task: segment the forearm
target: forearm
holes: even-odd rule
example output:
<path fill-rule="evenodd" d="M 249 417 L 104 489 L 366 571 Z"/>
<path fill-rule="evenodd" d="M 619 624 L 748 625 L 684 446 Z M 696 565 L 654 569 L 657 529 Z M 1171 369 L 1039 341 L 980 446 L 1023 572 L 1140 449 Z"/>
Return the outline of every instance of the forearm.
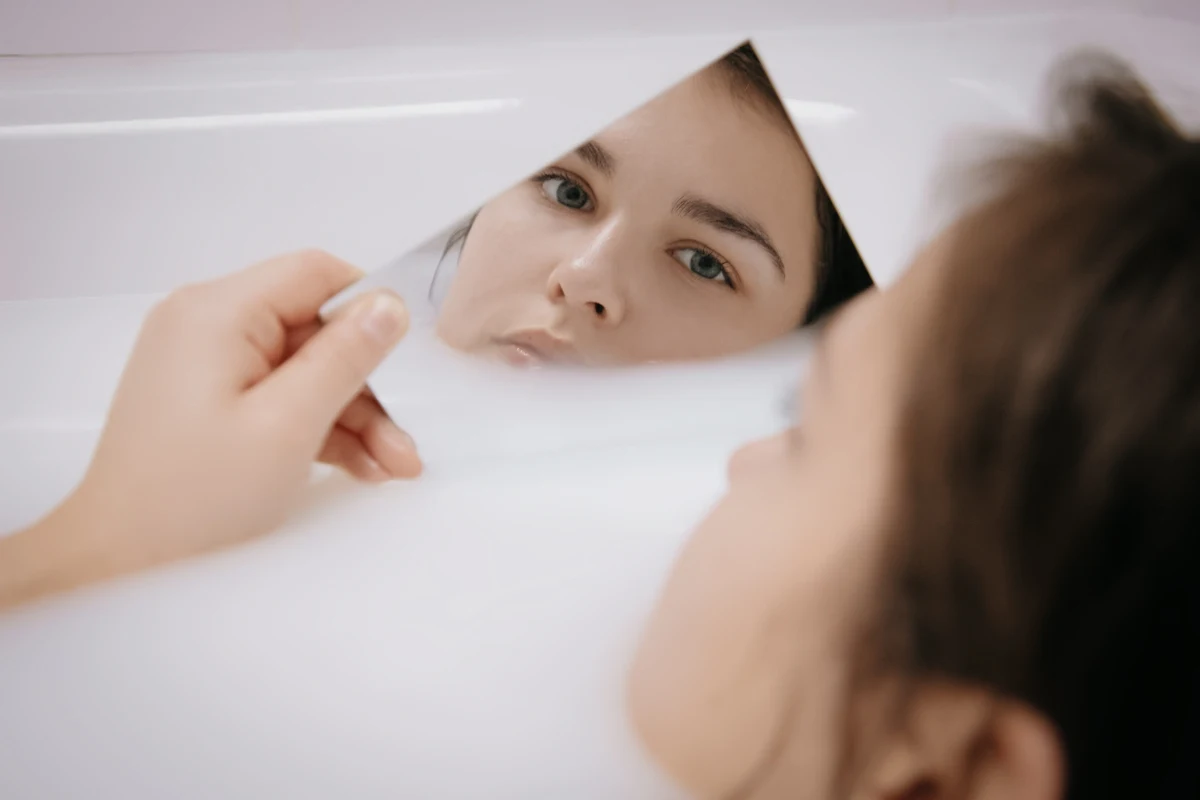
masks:
<path fill-rule="evenodd" d="M 109 532 L 73 496 L 32 527 L 0 538 L 0 613 L 42 599 L 70 591 L 121 574 L 131 567 L 111 546 Z"/>

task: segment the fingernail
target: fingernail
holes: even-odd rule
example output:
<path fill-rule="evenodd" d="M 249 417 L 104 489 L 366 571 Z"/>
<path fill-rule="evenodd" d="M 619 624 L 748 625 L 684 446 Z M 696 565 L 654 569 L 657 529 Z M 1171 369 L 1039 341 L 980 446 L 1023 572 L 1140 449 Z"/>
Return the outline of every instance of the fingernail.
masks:
<path fill-rule="evenodd" d="M 423 463 L 418 456 L 414 455 L 411 462 L 407 465 L 410 468 L 402 475 L 399 477 L 410 479 L 419 477 L 423 471 Z"/>
<path fill-rule="evenodd" d="M 385 293 L 376 296 L 361 316 L 360 323 L 362 330 L 369 336 L 384 345 L 393 345 L 402 337 L 407 325 L 407 312 L 401 300 L 394 295 Z"/>
<path fill-rule="evenodd" d="M 373 458 L 363 452 L 358 459 L 360 471 L 358 475 L 361 479 L 372 482 L 384 482 L 390 479 L 390 474 Z"/>
<path fill-rule="evenodd" d="M 401 429 L 394 425 L 389 424 L 384 428 L 383 433 L 385 439 L 389 445 L 397 449 L 410 451 L 416 453 L 416 448 L 415 443 L 411 436 Z"/>

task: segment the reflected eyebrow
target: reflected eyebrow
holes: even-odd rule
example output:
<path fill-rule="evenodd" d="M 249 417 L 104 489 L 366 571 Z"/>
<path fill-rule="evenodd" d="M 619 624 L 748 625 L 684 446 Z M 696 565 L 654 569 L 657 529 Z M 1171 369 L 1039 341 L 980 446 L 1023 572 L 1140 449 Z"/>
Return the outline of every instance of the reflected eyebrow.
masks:
<path fill-rule="evenodd" d="M 588 141 L 574 150 L 577 156 L 607 177 L 611 178 L 616 170 L 616 160 L 609 151 L 594 141 Z"/>
<path fill-rule="evenodd" d="M 785 275 L 782 259 L 762 226 L 753 220 L 746 218 L 699 197 L 690 194 L 680 197 L 675 203 L 672 212 L 725 232 L 730 233 L 755 243 L 767 252 L 781 277 Z"/>

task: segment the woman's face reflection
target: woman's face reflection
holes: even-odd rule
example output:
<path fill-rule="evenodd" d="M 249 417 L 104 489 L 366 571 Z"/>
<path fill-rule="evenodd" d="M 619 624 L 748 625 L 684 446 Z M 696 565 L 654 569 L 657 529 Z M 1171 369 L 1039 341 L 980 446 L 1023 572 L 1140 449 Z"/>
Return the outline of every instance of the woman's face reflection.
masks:
<path fill-rule="evenodd" d="M 815 208 L 815 174 L 787 122 L 751 103 L 737 100 L 713 66 L 609 127 L 591 141 L 485 205 L 474 220 L 439 318 L 438 333 L 448 344 L 461 350 L 528 365 L 545 361 L 604 365 L 718 356 L 759 345 L 798 326 L 813 295 L 818 230 Z"/>

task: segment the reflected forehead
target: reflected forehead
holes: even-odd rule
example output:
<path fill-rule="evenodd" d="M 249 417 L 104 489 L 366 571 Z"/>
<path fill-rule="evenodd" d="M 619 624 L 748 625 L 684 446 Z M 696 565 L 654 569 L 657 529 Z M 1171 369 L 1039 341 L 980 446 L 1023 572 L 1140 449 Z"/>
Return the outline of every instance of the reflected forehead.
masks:
<path fill-rule="evenodd" d="M 711 67 L 695 74 L 606 126 L 592 139 L 607 146 L 620 156 L 626 156 L 626 149 L 639 150 L 646 142 L 657 141 L 673 155 L 669 162 L 686 161 L 690 153 L 696 159 L 688 166 L 717 170 L 725 167 L 733 174 L 744 173 L 747 166 L 757 167 L 753 176 L 757 182 L 779 176 L 790 180 L 794 171 L 798 176 L 811 170 L 807 156 L 790 120 L 735 95 L 717 69 Z M 666 166 L 668 162 L 657 157 L 648 167 Z"/>
<path fill-rule="evenodd" d="M 955 239 L 955 227 L 947 229 L 923 246 L 895 282 L 885 293 L 888 311 L 899 328 L 918 329 L 926 324 L 930 315 L 936 313 L 936 304 L 940 289 L 950 267 Z"/>
<path fill-rule="evenodd" d="M 854 380 L 890 395 L 899 395 L 917 358 L 926 355 L 924 338 L 933 322 L 951 244 L 950 234 L 942 234 L 924 247 L 896 281 L 886 288 L 869 290 L 834 319 L 827 333 L 828 359 L 836 363 L 831 368 L 843 381 Z M 842 373 L 853 373 L 857 378 L 843 378 Z"/>
<path fill-rule="evenodd" d="M 863 400 L 876 399 L 865 395 L 878 395 L 884 386 L 881 381 L 892 381 L 890 373 L 898 367 L 897 334 L 892 299 L 887 292 L 872 288 L 863 293 L 825 323 L 818 334 L 805 379 L 805 391 L 801 393 L 801 403 L 806 396 L 826 406 L 851 404 L 859 407 Z"/>
<path fill-rule="evenodd" d="M 821 333 L 814 359 L 814 369 L 820 369 L 824 378 L 829 379 L 833 370 L 841 368 L 842 353 L 857 349 L 855 342 L 863 337 L 863 328 L 871 316 L 878 315 L 879 291 L 872 290 L 858 298 L 827 322 Z"/>
<path fill-rule="evenodd" d="M 816 175 L 791 123 L 734 95 L 720 70 L 711 67 L 694 75 L 606 127 L 589 142 L 609 157 L 600 160 L 594 147 L 577 150 L 576 157 L 619 182 L 637 181 L 640 196 L 648 201 L 661 195 L 671 208 L 680 198 L 697 197 L 752 221 L 789 273 L 808 276 L 817 254 Z M 601 167 L 615 164 L 615 173 Z"/>

